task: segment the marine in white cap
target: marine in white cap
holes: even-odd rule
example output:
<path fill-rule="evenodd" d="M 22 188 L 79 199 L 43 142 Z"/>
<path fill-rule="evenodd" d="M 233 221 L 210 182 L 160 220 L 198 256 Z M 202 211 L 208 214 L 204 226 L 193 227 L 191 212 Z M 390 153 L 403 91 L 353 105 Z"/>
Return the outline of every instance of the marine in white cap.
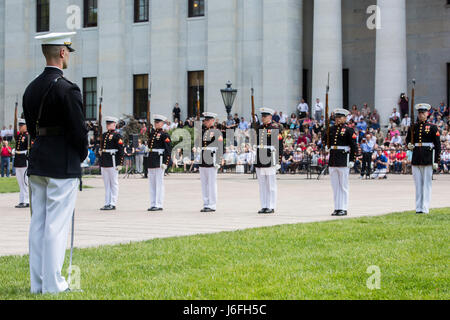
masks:
<path fill-rule="evenodd" d="M 68 283 L 62 275 L 62 270 L 70 224 L 74 211 L 81 175 L 81 163 L 86 159 L 88 152 L 88 141 L 81 93 L 79 87 L 65 78 L 62 71 L 69 66 L 69 58 L 73 50 L 70 37 L 76 33 L 53 33 L 37 37 L 42 43 L 42 51 L 46 60 L 46 69 L 27 88 L 23 97 L 23 109 L 30 137 L 34 142 L 30 149 L 28 172 L 31 195 L 30 207 L 32 212 L 29 238 L 31 293 L 57 293 L 68 290 Z"/>
<path fill-rule="evenodd" d="M 16 172 L 16 178 L 19 185 L 20 190 L 19 199 L 19 204 L 15 208 L 21 209 L 30 207 L 29 202 L 29 197 L 28 178 L 27 174 L 28 160 L 28 143 L 29 135 L 28 133 L 25 119 L 18 119 L 19 132 L 16 131 L 14 132 L 15 136 L 16 145 L 14 153 L 14 165 Z"/>
<path fill-rule="evenodd" d="M 148 176 L 150 188 L 150 208 L 147 210 L 151 212 L 159 211 L 163 211 L 164 197 L 165 193 L 164 182 L 164 174 L 168 167 L 170 160 L 172 150 L 171 145 L 171 139 L 168 133 L 163 130 L 163 127 L 167 118 L 161 115 L 157 114 L 153 115 L 154 127 L 148 134 Z"/>
<path fill-rule="evenodd" d="M 409 149 L 413 151 L 412 162 L 412 171 L 416 189 L 416 214 L 428 214 L 431 198 L 433 169 L 437 171 L 440 161 L 441 149 L 440 132 L 437 126 L 428 121 L 429 112 L 431 105 L 423 103 L 415 105 L 415 108 L 418 112 L 418 123 L 413 124 L 407 134 L 406 141 Z"/>
<path fill-rule="evenodd" d="M 283 139 L 278 125 L 272 122 L 272 117 L 275 112 L 273 109 L 267 108 L 261 108 L 260 110 L 262 117 L 262 124 L 260 125 L 255 122 L 253 124 L 253 128 L 256 132 L 256 139 L 257 146 L 255 164 L 256 172 L 259 184 L 260 196 L 260 200 L 262 209 L 257 213 L 262 214 L 271 214 L 275 213 L 277 202 L 277 187 L 276 174 L 280 167 L 283 145 Z"/>
<path fill-rule="evenodd" d="M 105 119 L 107 132 L 103 133 L 100 146 L 100 162 L 101 174 L 104 182 L 105 190 L 105 205 L 99 210 L 108 211 L 116 210 L 119 192 L 119 183 L 118 181 L 119 173 L 122 169 L 124 158 L 124 142 L 122 136 L 116 132 L 116 127 L 119 120 L 115 117 L 107 116 Z"/>
<path fill-rule="evenodd" d="M 206 112 L 202 114 L 204 118 L 202 130 L 201 153 L 201 162 L 199 166 L 200 178 L 202 187 L 203 205 L 201 212 L 205 212 L 208 213 L 216 211 L 217 201 L 217 170 L 220 168 L 219 161 L 223 152 L 223 138 L 221 132 L 213 127 L 217 114 L 209 112 Z"/>
<path fill-rule="evenodd" d="M 357 148 L 357 137 L 354 130 L 346 125 L 347 117 L 349 115 L 349 111 L 344 109 L 337 109 L 334 111 L 335 117 L 335 125 L 330 128 L 329 140 L 326 131 L 322 138 L 323 145 L 330 150 L 329 163 L 329 170 L 334 199 L 334 209 L 333 216 L 346 216 L 348 213 L 349 189 L 349 177 L 350 169 L 354 167 Z"/>

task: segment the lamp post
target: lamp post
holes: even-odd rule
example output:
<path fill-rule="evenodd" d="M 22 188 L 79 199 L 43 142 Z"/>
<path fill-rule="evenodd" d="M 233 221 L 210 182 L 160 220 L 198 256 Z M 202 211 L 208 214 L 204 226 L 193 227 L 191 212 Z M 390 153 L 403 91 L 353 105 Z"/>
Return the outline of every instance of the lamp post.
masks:
<path fill-rule="evenodd" d="M 237 89 L 233 89 L 231 81 L 228 81 L 226 84 L 227 88 L 223 89 L 221 89 L 221 93 L 228 117 L 230 116 L 233 105 L 238 91 Z"/>

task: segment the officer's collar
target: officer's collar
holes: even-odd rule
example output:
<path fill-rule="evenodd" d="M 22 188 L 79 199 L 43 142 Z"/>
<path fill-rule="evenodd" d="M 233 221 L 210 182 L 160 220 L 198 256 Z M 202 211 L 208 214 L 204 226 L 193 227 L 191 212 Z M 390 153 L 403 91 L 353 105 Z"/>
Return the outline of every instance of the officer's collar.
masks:
<path fill-rule="evenodd" d="M 46 72 L 53 73 L 57 73 L 63 75 L 63 70 L 58 67 L 54 66 L 46 66 L 45 69 Z"/>

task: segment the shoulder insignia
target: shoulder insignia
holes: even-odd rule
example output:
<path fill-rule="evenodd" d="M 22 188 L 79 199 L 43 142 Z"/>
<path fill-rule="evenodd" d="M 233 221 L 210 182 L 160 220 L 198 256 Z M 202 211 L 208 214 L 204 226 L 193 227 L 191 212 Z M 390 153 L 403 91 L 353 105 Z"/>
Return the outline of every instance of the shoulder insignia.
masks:
<path fill-rule="evenodd" d="M 118 144 L 123 145 L 123 140 L 121 139 L 119 139 Z"/>
<path fill-rule="evenodd" d="M 223 142 L 223 139 L 222 134 L 218 139 L 219 142 Z"/>
<path fill-rule="evenodd" d="M 172 142 L 171 141 L 170 138 L 166 138 L 165 142 L 168 143 Z"/>
<path fill-rule="evenodd" d="M 353 139 L 357 139 L 357 136 L 355 132 L 352 137 Z"/>
<path fill-rule="evenodd" d="M 436 133 L 436 136 L 439 137 L 440 137 L 440 134 L 439 129 Z"/>
<path fill-rule="evenodd" d="M 278 136 L 278 140 L 280 141 L 283 140 L 283 137 L 280 133 Z"/>

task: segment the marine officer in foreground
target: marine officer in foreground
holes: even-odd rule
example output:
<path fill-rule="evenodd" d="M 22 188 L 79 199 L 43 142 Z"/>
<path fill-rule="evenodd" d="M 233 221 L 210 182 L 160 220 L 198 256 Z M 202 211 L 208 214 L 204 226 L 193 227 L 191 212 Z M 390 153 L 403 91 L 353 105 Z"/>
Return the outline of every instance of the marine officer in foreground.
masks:
<path fill-rule="evenodd" d="M 73 215 L 81 176 L 81 163 L 86 159 L 88 152 L 88 132 L 85 122 L 81 92 L 78 86 L 65 78 L 62 71 L 68 67 L 70 54 L 73 50 L 70 37 L 76 33 L 53 33 L 36 37 L 36 39 L 42 40 L 42 51 L 46 60 L 46 67 L 41 75 L 30 83 L 23 96 L 23 109 L 30 138 L 35 141 L 30 150 L 28 172 L 31 189 L 31 208 L 32 214 L 29 238 L 31 292 L 35 294 L 40 293 L 58 293 L 68 290 L 68 283 L 61 274 L 71 219 Z"/>
<path fill-rule="evenodd" d="M 418 123 L 412 125 L 414 131 L 413 138 L 411 130 L 408 130 L 406 141 L 409 149 L 413 151 L 412 162 L 412 171 L 416 189 L 416 214 L 428 214 L 430 204 L 432 189 L 432 181 L 433 169 L 437 169 L 440 162 L 441 147 L 440 136 L 440 132 L 437 126 L 427 121 L 431 106 L 428 104 L 419 104 L 414 107 L 418 112 Z"/>

